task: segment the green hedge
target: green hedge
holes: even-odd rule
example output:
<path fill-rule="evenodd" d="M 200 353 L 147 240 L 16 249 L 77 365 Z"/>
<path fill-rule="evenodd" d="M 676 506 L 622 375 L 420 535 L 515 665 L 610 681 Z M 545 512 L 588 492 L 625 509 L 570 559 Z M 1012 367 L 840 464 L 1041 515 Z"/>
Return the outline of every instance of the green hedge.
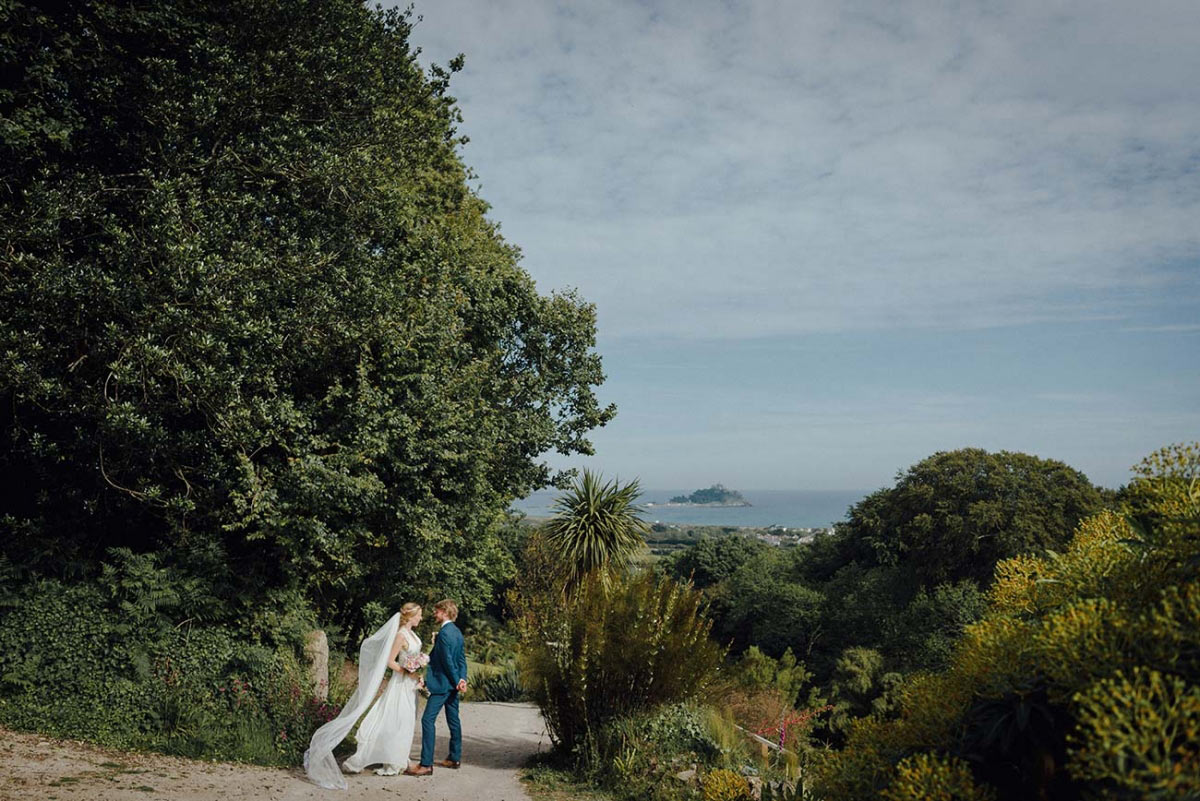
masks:
<path fill-rule="evenodd" d="M 0 625 L 0 723 L 12 728 L 81 739 L 120 748 L 149 749 L 188 756 L 252 761 L 267 764 L 296 764 L 312 730 L 337 710 L 308 700 L 294 647 L 263 647 L 228 626 L 168 625 L 112 608 L 102 586 L 44 580 L 6 591 Z"/>

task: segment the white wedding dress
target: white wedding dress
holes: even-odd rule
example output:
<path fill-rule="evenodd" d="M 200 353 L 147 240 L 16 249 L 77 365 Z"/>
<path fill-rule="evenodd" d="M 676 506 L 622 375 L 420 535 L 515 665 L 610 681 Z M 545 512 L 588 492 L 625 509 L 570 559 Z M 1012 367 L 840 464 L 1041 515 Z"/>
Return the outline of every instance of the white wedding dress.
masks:
<path fill-rule="evenodd" d="M 367 765 L 382 763 L 386 773 L 405 769 L 414 736 L 417 680 L 405 672 L 395 674 L 381 697 L 376 698 L 387 669 L 388 658 L 400 628 L 398 612 L 361 644 L 357 687 L 336 718 L 317 729 L 304 756 L 304 767 L 311 781 L 327 789 L 347 789 L 347 784 L 333 755 L 333 750 L 349 733 L 356 721 L 366 712 L 357 734 L 358 750 L 343 764 L 349 772 L 357 772 Z M 406 657 L 420 652 L 421 640 L 409 632 L 405 637 L 408 647 L 402 647 L 395 661 L 402 664 Z"/>
<path fill-rule="evenodd" d="M 387 687 L 366 714 L 356 733 L 357 751 L 343 762 L 341 770 L 356 774 L 368 765 L 383 764 L 383 768 L 377 772 L 386 775 L 393 775 L 407 768 L 415 730 L 417 678 L 405 671 L 393 672 Z M 403 664 L 406 658 L 420 653 L 422 643 L 415 633 L 402 631 L 408 641 L 396 658 L 397 663 Z"/>

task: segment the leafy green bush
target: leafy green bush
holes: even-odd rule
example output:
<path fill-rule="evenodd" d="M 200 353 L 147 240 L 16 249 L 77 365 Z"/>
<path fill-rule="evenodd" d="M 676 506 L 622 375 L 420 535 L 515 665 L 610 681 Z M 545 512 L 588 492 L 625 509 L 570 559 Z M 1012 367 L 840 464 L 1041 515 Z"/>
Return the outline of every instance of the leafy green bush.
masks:
<path fill-rule="evenodd" d="M 831 708 L 827 726 L 829 731 L 839 736 L 846 732 L 854 719 L 870 715 L 884 715 L 894 707 L 896 689 L 902 680 L 901 674 L 886 669 L 884 657 L 875 650 L 863 648 L 847 648 L 839 658 L 827 690 L 827 697 Z"/>
<path fill-rule="evenodd" d="M 525 700 L 528 696 L 520 678 L 520 673 L 515 668 L 501 673 L 486 676 L 475 684 L 479 700 L 502 702 L 513 702 Z"/>
<path fill-rule="evenodd" d="M 487 616 L 471 616 L 464 626 L 468 659 L 498 667 L 515 667 L 517 651 L 517 636 L 511 628 Z"/>
<path fill-rule="evenodd" d="M 222 626 L 159 626 L 151 619 L 150 610 L 129 610 L 127 598 L 111 596 L 111 587 L 46 580 L 9 590 L 0 622 L 0 723 L 13 728 L 88 740 L 115 747 L 158 750 L 187 756 L 237 759 L 269 764 L 297 764 L 312 730 L 336 714 L 337 706 L 311 701 L 293 647 L 257 645 L 243 634 Z"/>
<path fill-rule="evenodd" d="M 749 783 L 744 776 L 737 772 L 727 769 L 718 769 L 705 774 L 702 784 L 702 795 L 703 801 L 751 801 L 751 791 Z"/>
<path fill-rule="evenodd" d="M 1073 760 L 1073 771 L 1079 778 L 1115 787 L 1131 793 L 1149 793 L 1171 798 L 1200 796 L 1200 683 L 1189 682 L 1177 675 L 1167 675 L 1138 666 L 1129 677 L 1122 671 L 1091 686 L 1074 699 L 1078 707 L 1079 727 L 1073 738 L 1076 748 Z"/>
<path fill-rule="evenodd" d="M 714 631 L 721 641 L 730 643 L 736 652 L 753 644 L 772 657 L 779 657 L 790 648 L 796 653 L 807 654 L 822 635 L 821 620 L 825 605 L 825 597 L 822 592 L 795 581 L 792 575 L 792 555 L 776 549 L 767 549 L 756 557 L 750 557 L 724 581 L 709 589 L 715 621 Z"/>
<path fill-rule="evenodd" d="M 734 683 L 751 689 L 778 689 L 789 704 L 795 704 L 800 695 L 801 690 L 810 682 L 812 676 L 803 663 L 797 661 L 790 648 L 777 660 L 765 654 L 756 646 L 750 646 L 731 670 L 731 678 Z"/>
<path fill-rule="evenodd" d="M 761 556 L 768 546 L 758 540 L 739 535 L 726 535 L 718 537 L 704 537 L 693 546 L 679 552 L 667 560 L 667 568 L 673 576 L 682 581 L 690 581 L 697 587 L 702 589 L 718 583 L 730 577 L 744 564 L 757 556 Z"/>
<path fill-rule="evenodd" d="M 904 672 L 919 670 L 940 670 L 948 666 L 954 648 L 967 626 L 979 620 L 986 611 L 986 597 L 974 581 L 964 580 L 959 582 L 942 584 L 930 589 L 921 588 L 910 603 L 894 617 L 880 649 L 888 654 L 893 664 Z"/>
<path fill-rule="evenodd" d="M 602 727 L 576 766 L 582 773 L 619 796 L 630 800 L 655 799 L 662 801 L 693 796 L 691 786 L 675 777 L 681 772 L 696 771 L 701 767 L 719 768 L 727 764 L 726 754 L 710 730 L 707 711 L 693 703 L 678 703 L 631 714 L 611 721 Z"/>
<path fill-rule="evenodd" d="M 899 690 L 898 719 L 861 718 L 852 724 L 847 747 L 818 763 L 818 795 L 831 801 L 878 798 L 1034 798 L 1195 798 L 1200 786 L 1200 626 L 1200 444 L 1163 449 L 1138 466 L 1121 515 L 1107 510 L 1081 522 L 1065 551 L 1014 558 L 998 564 L 985 618 L 968 627 L 944 673 L 913 675 Z"/>
<path fill-rule="evenodd" d="M 596 577 L 584 582 L 570 599 L 560 600 L 561 610 L 544 600 L 517 598 L 521 633 L 520 662 L 524 681 L 541 710 L 549 732 L 558 747 L 572 754 L 595 738 L 606 723 L 642 710 L 693 697 L 711 682 L 722 665 L 724 651 L 708 638 L 710 624 L 703 613 L 700 592 L 648 572 L 607 584 Z"/>
<path fill-rule="evenodd" d="M 991 789 L 977 786 L 968 764 L 960 760 L 922 754 L 918 754 L 901 762 L 896 769 L 896 779 L 881 796 L 886 801 L 993 801 L 995 794 Z"/>

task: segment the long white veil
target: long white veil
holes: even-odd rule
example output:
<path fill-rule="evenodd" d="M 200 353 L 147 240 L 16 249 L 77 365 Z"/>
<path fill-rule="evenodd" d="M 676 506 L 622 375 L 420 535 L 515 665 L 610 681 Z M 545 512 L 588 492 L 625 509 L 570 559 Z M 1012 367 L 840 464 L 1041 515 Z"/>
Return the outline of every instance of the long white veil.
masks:
<path fill-rule="evenodd" d="M 384 677 L 391 648 L 399 628 L 400 614 L 396 613 L 379 629 L 364 641 L 360 647 L 357 687 L 337 717 L 317 729 L 312 736 L 309 749 L 304 753 L 304 767 L 311 782 L 328 789 L 347 789 L 347 784 L 333 755 L 333 750 L 349 733 L 354 724 L 366 711 L 374 700 Z"/>

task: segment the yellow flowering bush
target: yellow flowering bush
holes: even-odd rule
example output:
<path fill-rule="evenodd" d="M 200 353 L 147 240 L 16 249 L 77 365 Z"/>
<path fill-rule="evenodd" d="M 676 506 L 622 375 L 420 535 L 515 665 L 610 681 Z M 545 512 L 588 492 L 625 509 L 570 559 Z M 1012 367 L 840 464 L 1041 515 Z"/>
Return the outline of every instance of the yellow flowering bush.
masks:
<path fill-rule="evenodd" d="M 1134 792 L 1149 792 L 1172 798 L 1194 798 L 1200 796 L 1200 687 L 1181 678 L 1137 667 L 1128 676 L 1121 670 L 1113 678 L 1101 680 L 1076 697 L 1079 725 L 1072 737 L 1076 747 L 1072 756 L 1071 770 L 1078 778 L 1110 782 Z"/>
<path fill-rule="evenodd" d="M 989 788 L 976 785 L 968 764 L 959 759 L 942 757 L 921 753 L 903 760 L 896 767 L 896 778 L 880 797 L 886 801 L 994 801 L 996 794 Z"/>
<path fill-rule="evenodd" d="M 704 778 L 702 784 L 702 796 L 705 801 L 751 801 L 751 792 L 749 784 L 745 777 L 734 771 L 726 769 L 718 769 L 708 773 Z"/>
<path fill-rule="evenodd" d="M 1107 510 L 1082 521 L 1064 552 L 1017 556 L 997 565 L 986 617 L 966 630 L 946 672 L 913 676 L 900 691 L 898 720 L 860 720 L 851 730 L 846 747 L 815 762 L 814 796 L 831 801 L 886 799 L 1022 799 L 1034 797 L 1124 797 L 1196 798 L 1200 793 L 1200 535 L 1200 444 L 1166 447 L 1139 464 L 1119 511 Z"/>

